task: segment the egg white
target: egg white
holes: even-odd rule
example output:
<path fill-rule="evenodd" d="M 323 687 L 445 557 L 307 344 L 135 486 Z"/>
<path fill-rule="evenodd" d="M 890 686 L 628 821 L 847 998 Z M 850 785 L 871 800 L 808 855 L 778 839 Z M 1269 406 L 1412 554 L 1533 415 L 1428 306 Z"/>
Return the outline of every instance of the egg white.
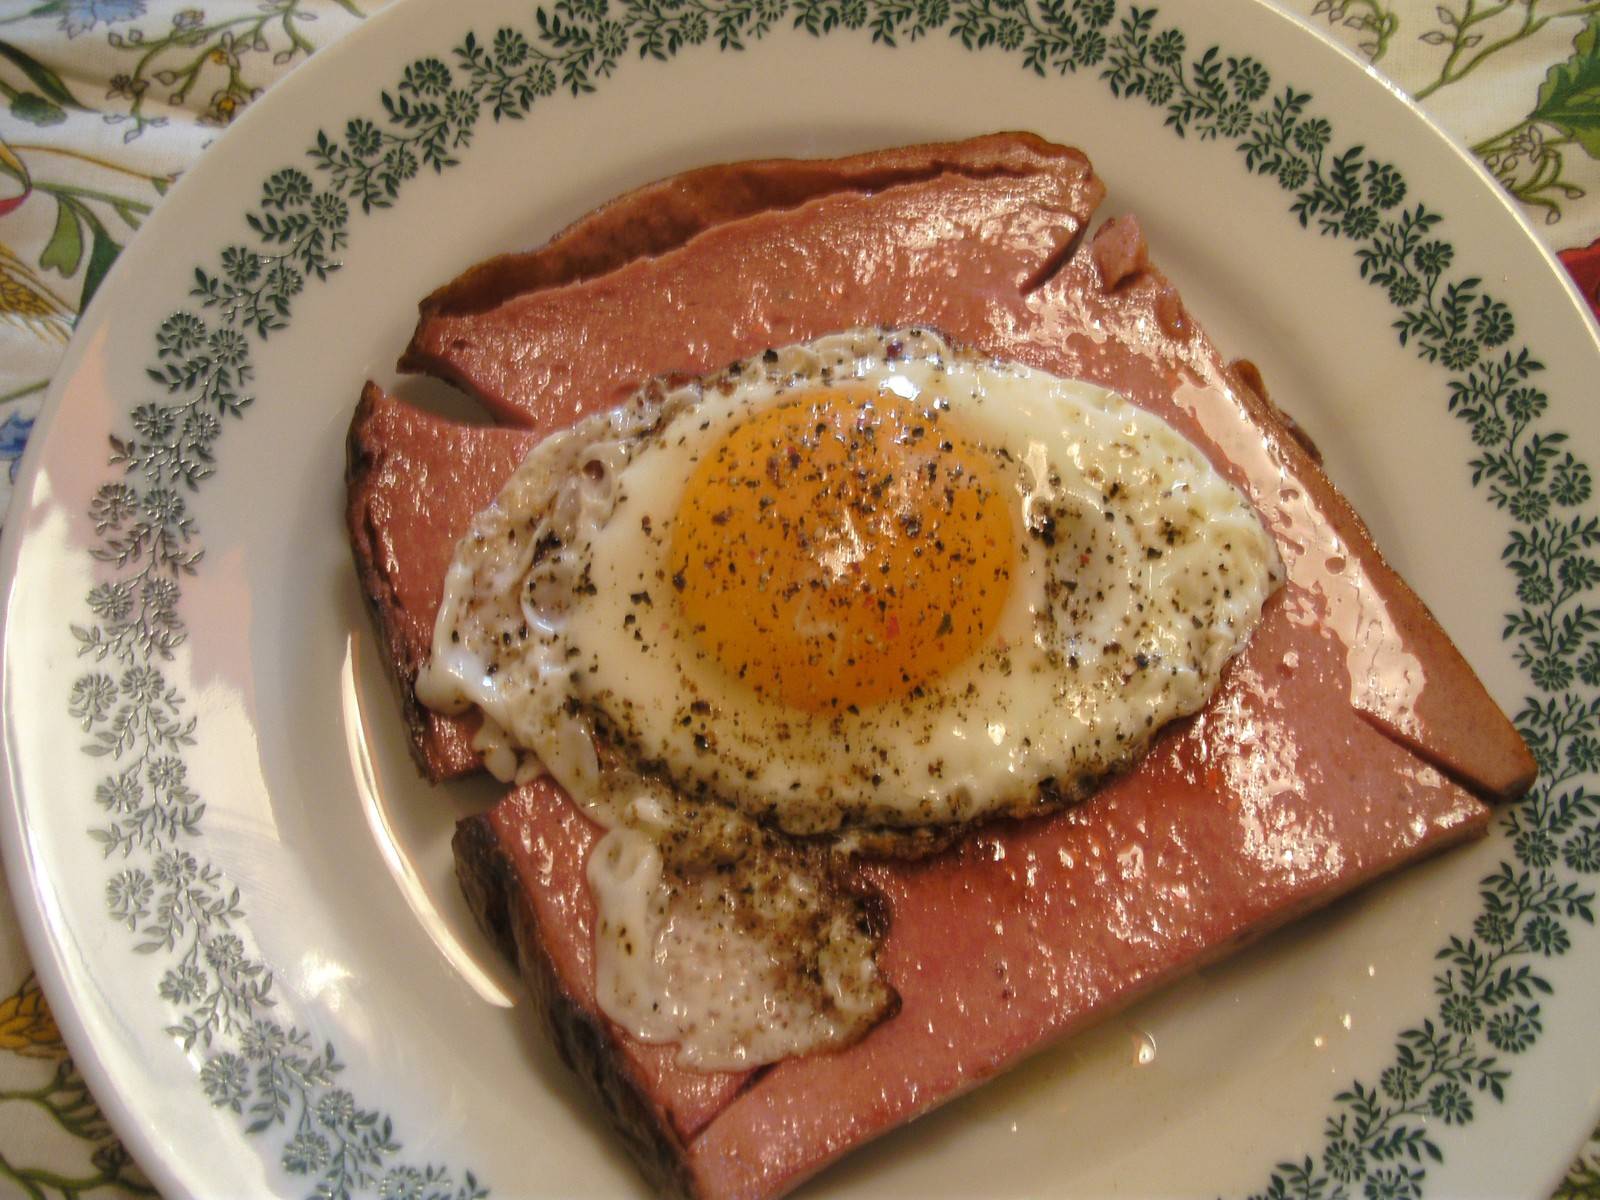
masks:
<path fill-rule="evenodd" d="M 715 388 L 645 439 L 618 477 L 615 508 L 587 545 L 589 593 L 567 617 L 568 694 L 604 724 L 611 739 L 660 764 L 682 788 L 716 795 L 791 832 L 811 834 L 852 826 L 925 826 L 1038 810 L 1040 785 L 1076 795 L 1141 750 L 1164 723 L 1200 709 L 1253 626 L 1280 573 L 1274 546 L 1248 502 L 1171 426 L 1101 387 L 957 352 L 932 334 L 856 332 L 785 350 L 773 362 L 746 364 L 727 390 Z M 1022 542 L 1008 601 L 988 643 L 953 671 L 912 695 L 834 713 L 798 712 L 733 679 L 686 632 L 674 609 L 667 554 L 673 520 L 694 465 L 740 416 L 818 382 L 825 372 L 835 385 L 848 381 L 925 405 L 992 456 L 1004 475 Z"/>
<path fill-rule="evenodd" d="M 680 1061 L 702 1066 L 745 1066 L 856 1038 L 892 1003 L 859 902 L 833 883 L 826 857 L 781 835 L 830 835 L 837 849 L 874 836 L 949 830 L 989 817 L 1026 815 L 1082 797 L 1107 774 L 1134 760 L 1167 722 L 1203 707 L 1282 576 L 1276 549 L 1249 503 L 1171 426 L 1103 388 L 957 350 L 929 332 L 850 331 L 748 360 L 707 379 L 647 385 L 619 409 L 587 418 L 536 447 L 458 545 L 417 696 L 441 712 L 476 706 L 485 716 L 476 744 L 501 778 L 527 778 L 545 769 L 607 831 L 588 863 L 597 910 L 597 970 L 601 1007 L 643 1041 L 677 1041 Z M 909 695 L 818 714 L 786 706 L 729 675 L 694 637 L 677 609 L 668 557 L 674 518 L 696 464 L 741 418 L 813 386 L 845 384 L 908 399 L 995 464 L 1019 542 L 1009 595 L 988 640 L 958 666 Z M 729 879 L 751 881 L 765 908 L 735 911 Z"/>

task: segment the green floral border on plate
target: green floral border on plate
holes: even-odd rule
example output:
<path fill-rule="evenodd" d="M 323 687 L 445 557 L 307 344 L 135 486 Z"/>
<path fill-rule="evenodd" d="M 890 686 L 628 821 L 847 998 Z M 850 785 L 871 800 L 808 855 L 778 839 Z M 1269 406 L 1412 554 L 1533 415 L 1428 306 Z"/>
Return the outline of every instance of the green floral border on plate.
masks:
<path fill-rule="evenodd" d="M 1594 923 L 1594 893 L 1576 878 L 1600 872 L 1600 812 L 1586 780 L 1600 761 L 1600 608 L 1594 605 L 1600 520 L 1583 509 L 1594 493 L 1592 471 L 1542 419 L 1549 399 L 1537 384 L 1543 365 L 1517 338 L 1514 314 L 1475 277 L 1456 269 L 1454 246 L 1434 234 L 1442 215 L 1412 196 L 1403 171 L 1339 140 L 1308 94 L 1274 79 L 1267 65 L 1161 25 L 1158 10 L 1087 0 L 562 0 L 534 10 L 531 28 L 465 34 L 449 56 L 416 59 L 379 98 L 380 111 L 317 134 L 306 161 L 268 174 L 246 219 L 253 236 L 195 269 L 187 303 L 159 323 L 147 372 L 150 397 L 132 409 L 130 433 L 110 437 L 113 474 L 90 501 L 102 570 L 71 633 L 91 667 L 73 682 L 68 707 L 105 771 L 92 796 L 98 822 L 89 832 L 115 865 L 105 883 L 106 911 L 159 966 L 158 993 L 173 1015 L 167 1031 L 185 1048 L 202 1047 L 199 1084 L 214 1105 L 236 1111 L 248 1134 L 278 1139 L 277 1161 L 322 1198 L 361 1194 L 459 1200 L 487 1194 L 471 1172 L 406 1163 L 392 1120 L 340 1086 L 337 1050 L 279 1015 L 271 969 L 249 945 L 243 896 L 201 853 L 205 802 L 189 785 L 184 754 L 198 730 L 166 668 L 187 634 L 179 609 L 183 579 L 200 568 L 204 548 L 185 499 L 214 473 L 213 445 L 251 403 L 252 348 L 290 325 L 296 295 L 336 270 L 353 220 L 394 204 L 417 172 L 456 167 L 481 119 L 514 120 L 560 90 L 577 97 L 602 85 L 631 54 L 664 60 L 703 42 L 732 53 L 786 23 L 815 37 L 860 30 L 886 46 L 942 33 L 974 52 L 1009 54 L 1034 74 L 1092 72 L 1117 97 L 1159 108 L 1174 135 L 1232 145 L 1244 170 L 1276 182 L 1301 226 L 1349 244 L 1359 272 L 1392 308 L 1398 342 L 1439 369 L 1447 410 L 1471 426 L 1473 484 L 1515 524 L 1502 556 L 1516 580 L 1519 605 L 1502 630 L 1526 676 L 1527 696 L 1515 719 L 1540 762 L 1539 786 L 1500 817 L 1514 855 L 1481 882 L 1479 917 L 1437 951 L 1436 1010 L 1398 1034 L 1390 1066 L 1334 1095 L 1319 1152 L 1274 1167 L 1260 1197 L 1419 1197 L 1430 1165 L 1444 1160 L 1434 1125 L 1469 1125 L 1485 1102 L 1502 1100 L 1514 1063 L 1543 1033 L 1544 961 L 1570 950 L 1576 925 Z"/>

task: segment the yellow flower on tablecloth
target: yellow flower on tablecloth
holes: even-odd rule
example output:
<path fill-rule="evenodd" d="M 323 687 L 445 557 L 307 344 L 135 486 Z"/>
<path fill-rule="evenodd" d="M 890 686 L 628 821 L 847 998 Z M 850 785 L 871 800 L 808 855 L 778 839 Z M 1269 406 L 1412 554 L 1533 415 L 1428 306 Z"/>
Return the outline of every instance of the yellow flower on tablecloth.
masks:
<path fill-rule="evenodd" d="M 16 992 L 0 1001 L 0 1049 L 28 1057 L 55 1059 L 65 1057 L 66 1050 L 58 1028 L 47 1006 L 34 974 L 30 973 Z"/>
<path fill-rule="evenodd" d="M 0 319 L 63 343 L 67 341 L 72 329 L 73 315 L 69 307 L 50 292 L 36 273 L 4 244 L 0 242 Z"/>

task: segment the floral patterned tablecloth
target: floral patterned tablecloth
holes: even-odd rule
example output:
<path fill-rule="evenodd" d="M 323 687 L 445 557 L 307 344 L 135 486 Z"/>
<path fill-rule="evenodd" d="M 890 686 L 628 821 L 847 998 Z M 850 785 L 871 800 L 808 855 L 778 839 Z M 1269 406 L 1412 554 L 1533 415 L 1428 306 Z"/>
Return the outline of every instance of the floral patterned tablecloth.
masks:
<path fill-rule="evenodd" d="M 385 0 L 208 0 L 203 4 L 142 0 L 0 0 L 0 512 L 8 502 L 17 462 L 77 318 L 124 247 L 172 184 L 235 116 L 302 60 L 355 28 Z M 1593 307 L 1600 311 L 1600 4 L 1569 0 L 1278 0 L 1301 18 L 1328 30 L 1406 90 L 1477 156 L 1524 209 Z M 29 964 L 8 899 L 0 895 L 0 1196 L 74 1197 L 91 1192 L 149 1195 L 154 1191 L 119 1144 L 71 1062 Z M 1600 1140 L 1594 1140 L 1570 1169 L 1557 1195 L 1600 1198 Z M 663 0 L 600 0 L 618 6 L 647 6 Z"/>

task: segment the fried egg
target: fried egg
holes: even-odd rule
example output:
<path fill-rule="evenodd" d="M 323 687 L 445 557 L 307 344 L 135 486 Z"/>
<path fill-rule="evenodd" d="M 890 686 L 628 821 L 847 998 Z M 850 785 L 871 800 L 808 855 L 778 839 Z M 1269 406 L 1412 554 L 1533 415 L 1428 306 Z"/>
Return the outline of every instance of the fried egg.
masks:
<path fill-rule="evenodd" d="M 482 710 L 485 763 L 504 779 L 548 772 L 608 831 L 588 866 L 598 908 L 601 1006 L 644 1040 L 677 1040 L 682 1059 L 704 1065 L 745 1065 L 852 1039 L 894 1002 L 875 969 L 872 922 L 817 849 L 958 828 L 993 817 L 1029 815 L 1079 798 L 1138 756 L 1166 723 L 1202 708 L 1283 574 L 1274 546 L 1249 503 L 1171 426 L 1104 388 L 958 350 L 927 331 L 853 331 L 773 351 L 701 380 L 650 383 L 622 406 L 542 441 L 460 542 L 417 696 L 442 711 Z M 763 911 L 729 896 L 729 870 L 760 875 Z"/>

